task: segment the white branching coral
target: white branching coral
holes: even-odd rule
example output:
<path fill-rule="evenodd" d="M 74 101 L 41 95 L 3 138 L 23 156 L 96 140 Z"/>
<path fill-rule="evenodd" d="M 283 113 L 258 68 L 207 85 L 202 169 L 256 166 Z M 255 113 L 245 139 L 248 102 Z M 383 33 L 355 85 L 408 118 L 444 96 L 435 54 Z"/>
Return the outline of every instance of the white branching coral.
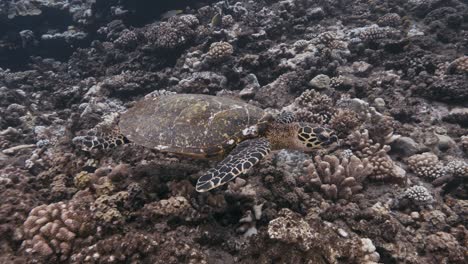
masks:
<path fill-rule="evenodd" d="M 334 200 L 339 199 L 349 199 L 352 195 L 357 193 L 364 188 L 362 185 L 366 177 L 372 173 L 372 167 L 367 158 L 362 159 L 362 160 L 355 156 L 339 158 L 335 156 L 325 155 L 324 157 L 316 156 L 313 162 L 308 161 L 307 168 L 308 177 L 311 177 L 310 182 L 313 186 L 321 189 L 326 198 Z"/>
<path fill-rule="evenodd" d="M 405 190 L 404 195 L 406 197 L 416 204 L 417 205 L 427 205 L 433 202 L 434 200 L 433 196 L 430 193 L 427 188 L 417 185 L 418 186 L 413 186 Z"/>
<path fill-rule="evenodd" d="M 301 121 L 322 124 L 329 122 L 334 113 L 333 103 L 332 99 L 328 96 L 320 93 L 314 90 L 307 90 L 295 99 L 294 103 L 288 106 L 284 110 L 292 112 L 296 115 L 297 119 Z"/>
<path fill-rule="evenodd" d="M 464 161 L 460 160 L 455 160 L 448 163 L 447 162 L 446 168 L 447 172 L 456 177 L 463 177 L 468 178 L 468 163 Z"/>
<path fill-rule="evenodd" d="M 408 164 L 410 169 L 419 176 L 425 178 L 432 180 L 438 178 L 442 176 L 446 173 L 446 169 L 438 158 L 435 154 L 428 152 L 424 152 L 426 153 L 418 154 L 414 155 L 408 158 Z"/>

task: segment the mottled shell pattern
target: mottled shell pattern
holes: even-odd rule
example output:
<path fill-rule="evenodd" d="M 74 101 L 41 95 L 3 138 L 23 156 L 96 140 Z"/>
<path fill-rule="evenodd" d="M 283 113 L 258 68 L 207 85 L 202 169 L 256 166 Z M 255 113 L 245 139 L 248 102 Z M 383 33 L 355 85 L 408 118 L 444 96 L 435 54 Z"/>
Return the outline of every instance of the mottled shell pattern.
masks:
<path fill-rule="evenodd" d="M 243 102 L 228 98 L 196 94 L 173 94 L 159 97 L 146 98 L 136 103 L 136 105 L 121 115 L 119 124 L 121 133 L 131 141 L 139 145 L 160 150 L 158 151 L 177 153 L 192 156 L 202 156 L 207 157 L 222 154 L 224 150 L 245 139 L 245 131 L 259 123 L 266 115 L 265 110 Z"/>

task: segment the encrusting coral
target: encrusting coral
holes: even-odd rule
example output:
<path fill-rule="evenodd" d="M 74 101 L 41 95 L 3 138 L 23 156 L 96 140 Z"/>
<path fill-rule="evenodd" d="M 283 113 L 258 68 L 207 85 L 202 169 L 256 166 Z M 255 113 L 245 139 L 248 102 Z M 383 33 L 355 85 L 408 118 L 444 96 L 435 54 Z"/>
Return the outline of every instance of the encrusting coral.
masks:
<path fill-rule="evenodd" d="M 111 195 L 102 194 L 96 199 L 91 207 L 91 211 L 94 211 L 94 216 L 102 226 L 111 227 L 115 226 L 124 222 L 125 217 L 119 209 L 123 209 L 129 200 L 129 193 L 125 191 L 121 191 Z"/>
<path fill-rule="evenodd" d="M 315 258 L 328 261 L 328 263 L 339 263 L 344 260 L 347 263 L 359 263 L 374 264 L 378 263 L 380 257 L 373 243 L 369 238 L 349 237 L 349 234 L 345 231 L 332 224 L 327 225 L 319 222 L 321 221 L 315 218 L 312 213 L 303 218 L 298 214 L 286 208 L 282 208 L 278 213 L 278 217 L 270 221 L 267 232 L 270 239 L 293 245 L 302 251 L 307 253 L 307 259 Z M 347 247 L 342 247 L 343 244 L 347 244 Z"/>
<path fill-rule="evenodd" d="M 271 221 L 268 225 L 268 234 L 270 238 L 282 241 L 286 243 L 292 243 L 296 244 L 303 250 L 307 251 L 312 247 L 314 240 L 314 232 L 311 228 L 308 223 L 301 218 L 297 217 L 294 213 L 287 209 L 283 209 L 279 213 L 278 218 Z"/>

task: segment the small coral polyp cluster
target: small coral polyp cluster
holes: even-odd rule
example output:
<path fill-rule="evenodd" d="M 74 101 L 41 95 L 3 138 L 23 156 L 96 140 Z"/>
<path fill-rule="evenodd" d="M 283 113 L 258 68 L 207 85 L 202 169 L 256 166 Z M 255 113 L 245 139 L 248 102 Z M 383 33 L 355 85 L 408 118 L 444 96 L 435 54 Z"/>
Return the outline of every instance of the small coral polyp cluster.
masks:
<path fill-rule="evenodd" d="M 467 263 L 468 135 L 468 48 L 468 3 L 461 0 L 358 1 L 250 0 L 224 1 L 107 1 L 103 0 L 53 1 L 0 0 L 0 201 L 0 263 L 246 263 L 366 263 Z M 195 191 L 196 180 L 218 161 L 199 160 L 129 144 L 107 151 L 84 152 L 72 144 L 74 136 L 95 136 L 118 121 L 119 114 L 133 107 L 137 101 L 175 93 L 204 94 L 233 98 L 257 106 L 274 115 L 290 111 L 299 122 L 307 122 L 335 131 L 339 141 L 328 148 L 308 153 L 285 150 L 272 153 L 245 175 L 241 175 L 221 188 L 203 193 Z M 96 134 L 87 134 L 94 127 Z"/>

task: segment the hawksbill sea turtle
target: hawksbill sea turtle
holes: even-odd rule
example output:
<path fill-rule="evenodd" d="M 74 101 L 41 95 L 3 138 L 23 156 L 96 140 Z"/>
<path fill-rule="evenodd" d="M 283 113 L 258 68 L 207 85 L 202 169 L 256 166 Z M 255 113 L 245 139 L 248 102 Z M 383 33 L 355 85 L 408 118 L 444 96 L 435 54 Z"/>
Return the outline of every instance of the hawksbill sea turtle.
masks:
<path fill-rule="evenodd" d="M 79 136 L 74 138 L 73 142 L 85 150 L 98 149 L 109 149 L 130 142 L 163 152 L 173 153 L 198 158 L 208 158 L 225 155 L 224 159 L 198 179 L 196 186 L 197 192 L 205 192 L 225 184 L 240 175 L 246 173 L 272 150 L 285 149 L 291 149 L 309 152 L 330 145 L 339 140 L 332 130 L 307 123 L 295 122 L 293 113 L 283 112 L 275 117 L 260 108 L 247 103 L 229 98 L 198 94 L 176 94 L 160 92 L 156 95 L 147 96 L 127 111 L 120 115 L 117 128 L 107 132 L 91 136 Z"/>

